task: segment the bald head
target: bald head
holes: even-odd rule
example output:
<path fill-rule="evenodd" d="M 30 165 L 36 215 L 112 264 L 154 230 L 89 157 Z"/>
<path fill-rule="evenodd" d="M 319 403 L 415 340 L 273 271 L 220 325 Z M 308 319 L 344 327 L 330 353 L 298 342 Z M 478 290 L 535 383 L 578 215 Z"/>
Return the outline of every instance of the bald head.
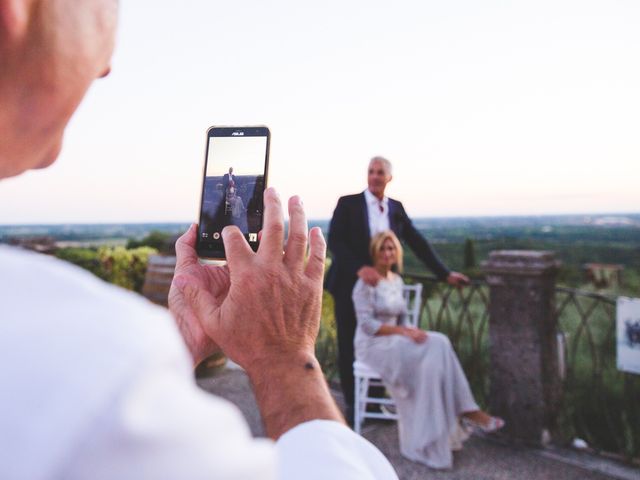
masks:
<path fill-rule="evenodd" d="M 65 127 L 94 79 L 103 76 L 109 69 L 114 42 L 118 1 L 112 0 L 0 0 L 0 106 L 0 136 L 0 179 L 17 175 L 29 169 L 46 167 L 56 160 L 60 150 Z"/>

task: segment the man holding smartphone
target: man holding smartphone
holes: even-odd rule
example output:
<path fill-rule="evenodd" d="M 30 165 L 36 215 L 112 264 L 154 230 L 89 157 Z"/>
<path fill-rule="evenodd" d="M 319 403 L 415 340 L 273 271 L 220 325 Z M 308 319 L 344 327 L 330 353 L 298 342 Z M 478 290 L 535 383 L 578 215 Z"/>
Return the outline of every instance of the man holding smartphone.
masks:
<path fill-rule="evenodd" d="M 313 351 L 319 322 L 325 243 L 319 229 L 309 231 L 300 198 L 289 200 L 290 237 L 283 254 L 283 210 L 276 192 L 269 188 L 264 195 L 265 211 L 262 245 L 254 253 L 237 227 L 226 227 L 223 232 L 229 267 L 200 266 L 195 251 L 195 225 L 178 241 L 176 274 L 169 298 L 174 317 L 136 295 L 105 284 L 87 272 L 52 258 L 0 245 L 0 479 L 116 479 L 306 478 L 397 478 L 381 452 L 346 427 L 332 399 Z M 109 73 L 118 6 L 116 0 L 0 0 L 0 180 L 52 164 L 60 151 L 64 129 L 93 80 Z M 246 370 L 252 382 L 268 435 L 274 440 L 253 439 L 236 407 L 196 388 L 192 365 L 213 352 L 217 344 Z M 310 246 L 309 262 L 305 262 L 307 242 Z"/>
<path fill-rule="evenodd" d="M 326 279 L 326 287 L 333 296 L 338 337 L 338 360 L 341 385 L 347 406 L 347 419 L 351 425 L 353 421 L 354 382 L 353 370 L 354 354 L 353 344 L 356 325 L 356 319 L 352 299 L 352 291 L 358 278 L 362 278 L 365 283 L 374 286 L 381 278 L 380 274 L 371 266 L 372 262 L 369 255 L 369 245 L 371 237 L 382 231 L 391 229 L 401 241 L 406 242 L 422 262 L 441 280 L 455 286 L 467 285 L 469 280 L 465 275 L 450 271 L 438 257 L 427 240 L 416 230 L 400 202 L 385 196 L 386 185 L 392 180 L 392 165 L 386 158 L 377 156 L 370 160 L 367 179 L 368 187 L 364 192 L 340 198 L 332 216 L 329 232 L 329 248 L 332 253 L 332 263 Z"/>

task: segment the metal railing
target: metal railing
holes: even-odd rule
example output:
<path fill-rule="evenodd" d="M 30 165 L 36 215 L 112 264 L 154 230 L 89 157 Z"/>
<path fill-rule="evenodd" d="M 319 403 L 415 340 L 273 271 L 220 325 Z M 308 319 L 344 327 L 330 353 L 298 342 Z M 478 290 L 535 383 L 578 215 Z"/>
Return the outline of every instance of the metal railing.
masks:
<path fill-rule="evenodd" d="M 489 287 L 483 280 L 473 280 L 470 286 L 459 289 L 439 281 L 435 277 L 409 273 L 402 276 L 407 283 L 423 283 L 423 299 L 419 325 L 425 329 L 442 332 L 448 336 L 462 365 L 477 402 L 483 407 L 487 406 L 489 391 L 489 351 L 488 328 L 489 314 L 488 310 L 489 300 Z"/>
<path fill-rule="evenodd" d="M 615 299 L 599 294 L 556 286 L 555 311 L 564 345 L 563 357 L 565 366 L 563 399 L 558 428 L 561 440 L 569 444 L 575 438 L 583 439 L 592 450 L 598 453 L 612 453 L 631 462 L 637 462 L 640 455 L 640 376 L 618 372 L 616 365 Z M 439 281 L 434 277 L 410 273 L 403 275 L 407 283 L 421 282 L 423 286 L 423 301 L 420 324 L 422 328 L 439 331 L 448 335 L 459 357 L 477 401 L 483 407 L 487 407 L 489 391 L 489 349 L 488 326 L 489 287 L 484 280 L 474 280 L 470 286 L 458 289 Z"/>
<path fill-rule="evenodd" d="M 616 300 L 600 294 L 561 287 L 556 287 L 556 313 L 559 331 L 563 332 L 566 362 L 566 373 L 564 381 L 563 403 L 560 418 L 560 431 L 566 439 L 581 438 L 596 452 L 613 452 L 629 461 L 640 458 L 640 376 L 619 372 L 616 363 Z"/>

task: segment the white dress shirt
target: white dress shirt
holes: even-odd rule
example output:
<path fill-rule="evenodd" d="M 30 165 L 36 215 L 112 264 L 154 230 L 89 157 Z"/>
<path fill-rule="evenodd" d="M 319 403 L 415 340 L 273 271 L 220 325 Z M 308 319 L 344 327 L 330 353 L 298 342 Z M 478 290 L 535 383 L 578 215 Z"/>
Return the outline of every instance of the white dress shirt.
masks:
<path fill-rule="evenodd" d="M 389 202 L 388 197 L 384 196 L 382 200 L 380 200 L 376 197 L 367 189 L 364 191 L 367 207 L 370 237 L 372 237 L 376 234 L 390 229 L 389 216 Z"/>
<path fill-rule="evenodd" d="M 170 314 L 139 296 L 103 282 L 87 272 L 53 258 L 0 246 L 0 461 L 0 476 L 3 480 L 80 479 L 104 480 L 151 479 L 316 479 L 397 478 L 390 464 L 374 446 L 338 422 L 316 420 L 304 423 L 286 432 L 276 444 L 268 439 L 254 439 L 237 407 L 196 387 L 190 357 Z"/>

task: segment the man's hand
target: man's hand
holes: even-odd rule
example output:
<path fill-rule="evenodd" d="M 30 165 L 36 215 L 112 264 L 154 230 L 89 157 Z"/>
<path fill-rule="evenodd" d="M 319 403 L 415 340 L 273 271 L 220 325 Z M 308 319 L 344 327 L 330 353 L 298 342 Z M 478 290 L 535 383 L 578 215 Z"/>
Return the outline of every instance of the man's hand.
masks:
<path fill-rule="evenodd" d="M 188 343 L 200 346 L 201 342 L 188 339 L 202 340 L 203 333 L 217 343 L 229 357 L 244 368 L 251 379 L 269 436 L 276 438 L 300 422 L 317 418 L 342 420 L 329 392 L 313 350 L 319 327 L 322 293 L 322 280 L 326 247 L 320 228 L 313 228 L 307 236 L 307 224 L 301 201 L 297 196 L 289 200 L 289 233 L 286 249 L 283 253 L 284 223 L 280 200 L 274 189 L 269 188 L 264 193 L 265 214 L 260 246 L 257 253 L 253 252 L 238 227 L 225 227 L 222 233 L 229 268 L 196 265 L 195 235 L 186 234 L 177 252 L 178 264 L 172 287 L 174 300 L 171 305 Z M 308 235 L 310 247 L 308 260 L 305 265 Z"/>
<path fill-rule="evenodd" d="M 176 244 L 177 264 L 170 296 L 170 307 L 177 318 L 188 343 L 202 347 L 206 343 L 203 335 L 215 340 L 232 360 L 248 370 L 257 362 L 272 362 L 295 355 L 313 355 L 315 340 L 318 332 L 322 290 L 321 285 L 326 247 L 320 228 L 314 228 L 310 233 L 310 257 L 308 263 L 304 262 L 307 244 L 307 224 L 302 205 L 298 197 L 294 197 L 289 201 L 290 229 L 286 252 L 283 253 L 284 222 L 280 201 L 274 189 L 265 191 L 265 214 L 260 246 L 257 253 L 253 252 L 237 227 L 225 227 L 222 234 L 229 267 L 202 266 L 198 262 L 195 248 L 195 228 L 190 229 Z"/>
<path fill-rule="evenodd" d="M 465 275 L 458 272 L 451 272 L 448 276 L 446 280 L 448 284 L 459 288 L 463 286 L 469 285 L 470 279 Z"/>
<path fill-rule="evenodd" d="M 416 343 L 420 344 L 426 341 L 428 336 L 427 332 L 418 328 L 412 327 L 405 327 L 404 335 L 412 339 Z"/>
<path fill-rule="evenodd" d="M 362 279 L 365 283 L 371 286 L 376 286 L 377 284 L 382 278 L 380 274 L 376 269 L 371 266 L 364 266 L 359 269 L 357 273 L 358 277 Z"/>
<path fill-rule="evenodd" d="M 188 231 L 178 239 L 175 246 L 177 257 L 175 272 L 168 299 L 169 307 L 177 322 L 179 329 L 196 365 L 219 349 L 206 333 L 195 309 L 194 297 L 201 291 L 209 292 L 214 303 L 220 306 L 226 295 L 230 286 L 228 267 L 216 267 L 209 265 L 200 265 L 195 248 L 197 229 L 196 225 L 192 224 Z M 188 289 L 187 284 L 191 285 Z"/>

